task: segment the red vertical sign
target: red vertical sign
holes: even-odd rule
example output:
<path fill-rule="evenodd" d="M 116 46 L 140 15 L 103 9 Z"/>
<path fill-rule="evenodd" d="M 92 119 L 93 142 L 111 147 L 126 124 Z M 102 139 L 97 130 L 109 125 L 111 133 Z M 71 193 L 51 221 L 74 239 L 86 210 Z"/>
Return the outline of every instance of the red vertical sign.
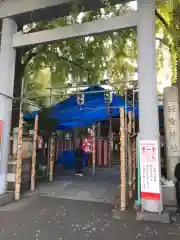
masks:
<path fill-rule="evenodd" d="M 159 172 L 158 153 L 158 148 L 157 141 L 140 141 L 140 157 L 141 177 L 141 195 L 142 199 L 156 200 L 160 200 L 160 179 Z"/>

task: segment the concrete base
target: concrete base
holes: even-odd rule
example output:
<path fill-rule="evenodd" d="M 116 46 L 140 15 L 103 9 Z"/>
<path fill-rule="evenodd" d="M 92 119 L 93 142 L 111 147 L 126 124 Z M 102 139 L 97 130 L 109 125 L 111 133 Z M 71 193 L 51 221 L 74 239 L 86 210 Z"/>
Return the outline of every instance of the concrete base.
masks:
<path fill-rule="evenodd" d="M 169 214 L 176 212 L 177 210 L 177 206 L 164 206 L 164 209 L 165 211 L 171 213 Z"/>
<path fill-rule="evenodd" d="M 136 221 L 136 215 L 135 211 L 132 210 L 134 209 L 130 209 L 126 211 L 120 211 L 120 209 L 114 209 L 113 214 L 113 218 L 116 220 L 131 221 Z"/>
<path fill-rule="evenodd" d="M 163 204 L 165 208 L 168 207 L 175 207 L 177 206 L 176 195 L 176 189 L 177 188 L 173 187 L 162 186 L 162 192 Z"/>
<path fill-rule="evenodd" d="M 121 220 L 128 221 L 132 221 L 132 220 L 136 221 L 136 212 L 133 205 L 134 204 L 133 201 L 129 201 L 128 204 L 128 206 L 127 211 L 121 211 L 120 206 L 120 197 L 118 196 L 116 196 L 114 200 L 114 204 L 113 217 L 115 220 Z"/>
<path fill-rule="evenodd" d="M 13 201 L 14 197 L 14 193 L 13 192 L 9 192 L 3 195 L 0 195 L 0 207 L 1 207 Z"/>
<path fill-rule="evenodd" d="M 167 223 L 169 224 L 171 222 L 169 213 L 165 211 L 161 214 L 161 215 L 157 213 L 145 212 L 137 211 L 136 214 L 136 220 L 140 221 L 155 222 L 163 223 Z"/>
<path fill-rule="evenodd" d="M 117 220 L 132 221 L 142 221 L 153 222 L 166 223 L 170 223 L 171 221 L 169 213 L 166 211 L 165 211 L 160 215 L 157 213 L 145 212 L 141 212 L 140 206 L 139 206 L 135 203 L 132 201 L 129 202 L 128 205 L 129 206 L 127 211 L 121 211 L 120 208 L 120 201 L 119 196 L 116 196 L 115 200 L 114 201 L 114 205 L 115 207 L 113 213 L 113 218 Z"/>

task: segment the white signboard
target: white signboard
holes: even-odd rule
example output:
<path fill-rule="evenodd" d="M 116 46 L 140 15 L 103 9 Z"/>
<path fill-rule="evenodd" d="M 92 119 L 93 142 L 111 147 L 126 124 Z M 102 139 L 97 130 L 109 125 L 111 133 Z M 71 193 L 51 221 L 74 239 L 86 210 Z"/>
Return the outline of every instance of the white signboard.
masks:
<path fill-rule="evenodd" d="M 143 199 L 156 200 L 160 200 L 160 178 L 159 174 L 158 155 L 158 148 L 157 141 L 140 141 L 140 159 L 141 179 L 141 198 Z"/>
<path fill-rule="evenodd" d="M 178 105 L 177 102 L 168 102 L 167 110 L 168 112 L 166 126 L 167 124 L 166 128 L 167 142 L 168 152 L 169 156 L 179 156 L 180 150 L 180 144 L 179 139 L 177 134 L 179 133 L 179 123 L 176 122 L 179 121 L 179 117 L 178 113 L 179 113 L 178 109 Z"/>

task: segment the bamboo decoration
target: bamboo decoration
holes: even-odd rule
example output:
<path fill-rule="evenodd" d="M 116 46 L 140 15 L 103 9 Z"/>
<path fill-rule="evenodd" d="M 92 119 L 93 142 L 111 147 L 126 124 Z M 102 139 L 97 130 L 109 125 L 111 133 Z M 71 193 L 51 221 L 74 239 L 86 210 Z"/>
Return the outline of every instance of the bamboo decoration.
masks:
<path fill-rule="evenodd" d="M 33 149 L 32 158 L 31 173 L 31 191 L 34 191 L 35 189 L 36 172 L 36 155 L 37 141 L 38 125 L 38 115 L 36 115 L 34 125 L 33 143 Z"/>
<path fill-rule="evenodd" d="M 22 164 L 22 142 L 23 126 L 23 115 L 21 111 L 20 116 L 19 122 L 18 139 L 17 152 L 16 169 L 16 175 L 15 192 L 15 200 L 20 200 L 21 190 L 21 186 Z"/>
<path fill-rule="evenodd" d="M 129 195 L 129 199 L 132 199 L 133 197 L 133 191 L 132 187 L 134 186 L 132 186 L 133 180 L 133 168 L 132 164 L 133 166 L 132 159 L 132 138 L 128 137 L 128 179 Z M 129 118 L 128 127 L 128 132 L 130 136 L 132 133 L 132 113 L 130 110 L 128 113 L 128 120 Z"/>
<path fill-rule="evenodd" d="M 92 132 L 92 175 L 95 175 L 96 171 L 96 146 L 95 131 L 95 125 L 93 125 Z"/>
<path fill-rule="evenodd" d="M 55 150 L 55 142 L 53 137 L 51 137 L 50 146 L 50 166 L 49 181 L 52 182 L 53 181 L 54 169 L 54 164 Z"/>
<path fill-rule="evenodd" d="M 136 132 L 135 125 L 135 113 L 133 109 L 132 122 L 132 132 L 133 136 L 132 143 L 132 160 L 133 174 L 132 172 L 133 176 L 133 191 L 137 190 L 136 189 L 136 145 L 135 130 Z"/>
<path fill-rule="evenodd" d="M 122 108 L 120 108 L 120 184 L 120 207 L 121 211 L 125 211 L 126 209 L 126 171 L 125 154 L 125 130 L 124 126 L 125 121 L 124 116 L 124 109 Z"/>

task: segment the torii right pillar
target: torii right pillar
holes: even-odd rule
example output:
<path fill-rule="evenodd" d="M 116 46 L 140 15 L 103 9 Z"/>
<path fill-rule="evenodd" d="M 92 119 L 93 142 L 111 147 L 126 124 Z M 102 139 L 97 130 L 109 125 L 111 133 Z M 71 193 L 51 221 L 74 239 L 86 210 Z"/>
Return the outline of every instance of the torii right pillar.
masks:
<path fill-rule="evenodd" d="M 139 92 L 139 114 L 140 140 L 157 141 L 158 147 L 159 149 L 159 126 L 158 105 L 157 90 L 156 67 L 156 42 L 155 33 L 156 35 L 155 26 L 155 7 L 154 0 L 137 0 L 138 4 L 138 16 L 137 33 L 138 55 L 138 70 Z M 162 212 L 162 194 L 160 194 L 160 200 L 142 199 L 142 207 L 145 212 L 158 213 Z M 160 154 L 158 160 L 158 175 L 161 176 L 160 169 Z M 158 181 L 160 186 L 160 178 Z"/>

